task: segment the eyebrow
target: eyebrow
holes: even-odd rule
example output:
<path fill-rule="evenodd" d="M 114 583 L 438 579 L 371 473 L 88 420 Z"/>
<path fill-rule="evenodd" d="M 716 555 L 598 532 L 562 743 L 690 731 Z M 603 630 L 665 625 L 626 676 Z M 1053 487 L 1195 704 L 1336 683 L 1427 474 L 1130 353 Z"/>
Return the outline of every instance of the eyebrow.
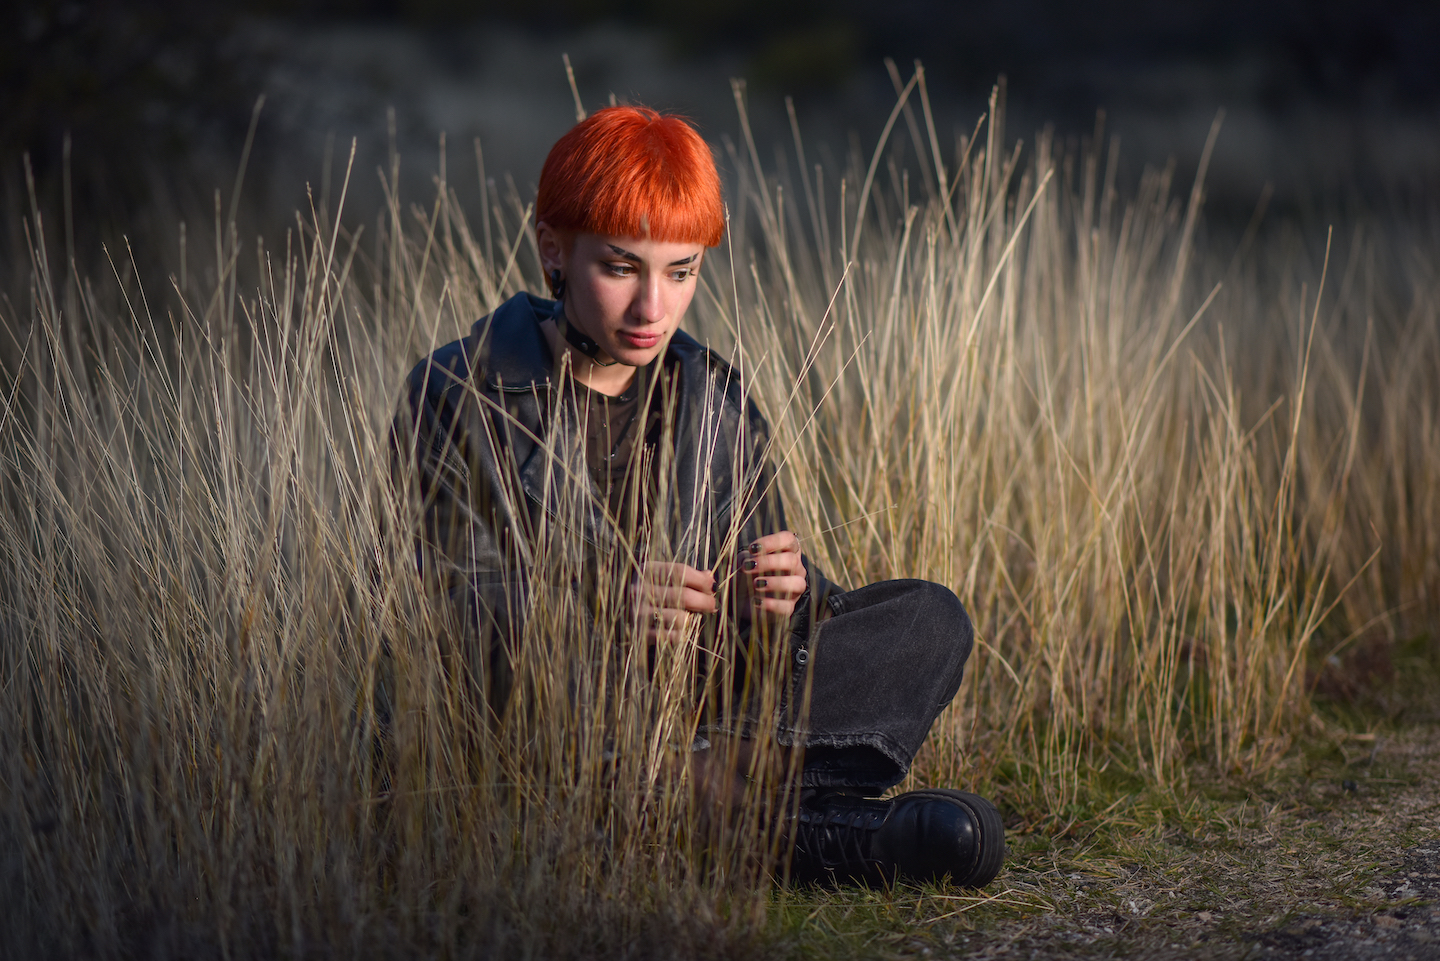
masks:
<path fill-rule="evenodd" d="M 607 244 L 614 253 L 623 258 L 639 262 L 643 259 L 635 254 L 613 244 Z M 697 253 L 683 259 L 672 262 L 666 266 L 673 267 L 687 265 L 694 262 L 700 254 Z"/>

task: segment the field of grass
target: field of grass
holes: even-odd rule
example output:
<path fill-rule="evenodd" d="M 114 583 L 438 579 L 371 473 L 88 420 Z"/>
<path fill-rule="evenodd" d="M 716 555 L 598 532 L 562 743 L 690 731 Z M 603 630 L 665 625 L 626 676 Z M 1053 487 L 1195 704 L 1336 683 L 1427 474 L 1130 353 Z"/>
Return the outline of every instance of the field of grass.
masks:
<path fill-rule="evenodd" d="M 766 878 L 768 830 L 758 819 L 709 832 L 691 812 L 681 751 L 695 725 L 696 646 L 683 644 L 648 666 L 588 635 L 560 587 L 584 572 L 561 523 L 546 532 L 525 636 L 513 654 L 519 707 L 489 724 L 455 670 L 459 628 L 415 568 L 416 498 L 407 477 L 392 483 L 389 427 L 406 370 L 518 289 L 541 291 L 525 197 L 491 194 L 469 221 L 442 176 L 427 203 L 349 212 L 339 185 L 281 235 L 245 238 L 219 202 L 213 233 L 188 226 L 170 277 L 139 276 L 119 249 L 110 275 L 80 276 L 50 220 L 31 213 L 32 267 L 0 304 L 0 684 L 0 923 L 13 950 L 40 957 L 821 956 L 973 951 L 969 933 L 1093 909 L 1145 917 L 1165 901 L 1130 868 L 1177 879 L 1224 876 L 1196 852 L 1263 832 L 1304 844 L 1300 803 L 1339 805 L 1312 772 L 1348 773 L 1351 733 L 1388 730 L 1405 717 L 1368 701 L 1409 649 L 1426 665 L 1440 596 L 1440 273 L 1440 244 L 1408 243 L 1341 224 L 1330 239 L 1251 231 L 1230 247 L 1205 239 L 1202 184 L 1183 190 L 1162 170 L 1125 185 L 1108 145 L 1009 141 L 999 98 L 973 136 L 939 137 L 919 74 L 905 86 L 884 141 L 840 170 L 811 163 L 799 131 L 767 167 L 745 124 L 720 159 L 731 175 L 729 240 L 709 256 L 687 329 L 734 360 L 774 428 L 773 455 L 793 525 L 830 576 L 849 584 L 912 575 L 950 585 L 971 610 L 979 638 L 964 686 L 917 761 L 911 782 L 965 787 L 996 799 L 1013 833 L 1013 865 L 980 895 L 939 889 L 829 894 L 775 889 Z M 600 578 L 600 616 L 620 619 L 619 588 Z"/>

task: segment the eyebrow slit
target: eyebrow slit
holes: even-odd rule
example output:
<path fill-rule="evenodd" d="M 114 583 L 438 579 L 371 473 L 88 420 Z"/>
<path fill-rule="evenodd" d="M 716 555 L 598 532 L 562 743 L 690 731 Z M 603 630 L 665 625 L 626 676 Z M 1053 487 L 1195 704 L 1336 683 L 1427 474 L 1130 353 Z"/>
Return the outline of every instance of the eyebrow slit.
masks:
<path fill-rule="evenodd" d="M 607 244 L 614 253 L 618 256 L 625 259 L 634 261 L 638 263 L 643 261 L 640 256 L 613 244 Z M 686 258 L 672 262 L 667 266 L 672 267 L 683 266 L 691 264 L 698 258 L 699 254 L 697 253 Z"/>

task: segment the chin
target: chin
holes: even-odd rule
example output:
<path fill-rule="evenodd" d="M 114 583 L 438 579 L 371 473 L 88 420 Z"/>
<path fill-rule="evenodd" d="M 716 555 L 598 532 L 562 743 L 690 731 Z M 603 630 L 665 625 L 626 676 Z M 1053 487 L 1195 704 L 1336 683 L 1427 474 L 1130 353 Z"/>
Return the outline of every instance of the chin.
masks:
<path fill-rule="evenodd" d="M 662 348 L 644 351 L 632 350 L 622 351 L 620 355 L 612 355 L 621 363 L 627 366 L 638 368 L 648 366 L 664 353 Z"/>

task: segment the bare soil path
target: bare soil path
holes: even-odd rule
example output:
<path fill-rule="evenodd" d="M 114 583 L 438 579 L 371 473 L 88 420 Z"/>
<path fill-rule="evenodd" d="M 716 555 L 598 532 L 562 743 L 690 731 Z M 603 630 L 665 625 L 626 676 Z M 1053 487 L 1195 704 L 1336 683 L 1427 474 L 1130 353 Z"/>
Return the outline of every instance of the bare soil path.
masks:
<path fill-rule="evenodd" d="M 1372 959 L 1440 959 L 1440 725 L 1428 723 L 1391 735 L 1338 736 L 1306 759 L 1295 759 L 1262 785 L 1219 785 L 1181 801 L 1179 815 L 1141 806 L 1083 837 L 1058 839 L 1022 833 L 1013 837 L 1010 864 L 980 898 L 936 889 L 841 895 L 810 915 L 834 944 L 837 937 L 859 956 L 947 958 L 1311 958 L 1329 961 Z M 802 945 L 818 931 L 799 933 Z"/>
<path fill-rule="evenodd" d="M 1229 958 L 1310 957 L 1319 959 L 1440 958 L 1440 729 L 1429 727 L 1393 737 L 1341 746 L 1341 764 L 1292 773 L 1273 788 L 1216 807 L 1199 825 L 1156 825 L 1142 831 L 1114 857 L 1092 860 L 1057 846 L 1045 856 L 1020 861 L 1009 880 L 1010 886 L 1051 900 L 1055 910 L 1023 922 L 1015 938 L 970 944 L 976 957 L 1054 956 L 1059 953 L 1096 956 Z"/>

